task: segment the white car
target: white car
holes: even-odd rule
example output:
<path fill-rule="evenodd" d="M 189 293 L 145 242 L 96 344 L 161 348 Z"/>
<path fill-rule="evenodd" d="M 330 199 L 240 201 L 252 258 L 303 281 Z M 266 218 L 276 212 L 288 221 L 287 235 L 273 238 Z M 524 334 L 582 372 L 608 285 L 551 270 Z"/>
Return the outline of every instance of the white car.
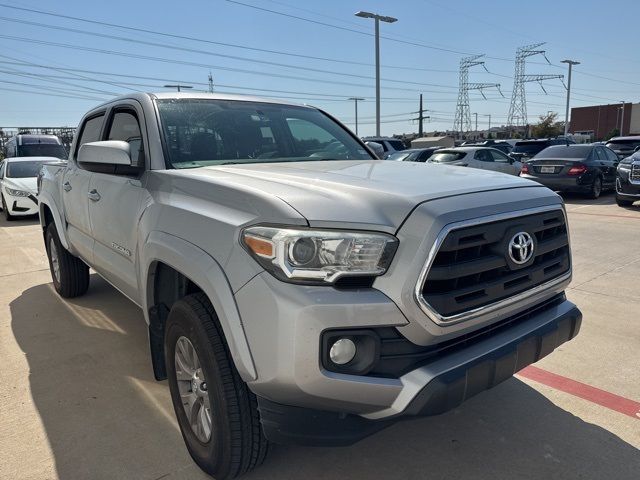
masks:
<path fill-rule="evenodd" d="M 7 220 L 11 220 L 16 216 L 25 216 L 38 214 L 37 185 L 37 177 L 41 167 L 45 164 L 60 162 L 60 159 L 53 157 L 16 157 L 4 159 L 0 167 L 0 190 L 2 209 Z"/>
<path fill-rule="evenodd" d="M 458 147 L 439 150 L 428 159 L 428 162 L 469 167 L 500 172 L 518 176 L 521 170 L 521 162 L 511 158 L 499 150 L 493 148 L 483 147 Z"/>

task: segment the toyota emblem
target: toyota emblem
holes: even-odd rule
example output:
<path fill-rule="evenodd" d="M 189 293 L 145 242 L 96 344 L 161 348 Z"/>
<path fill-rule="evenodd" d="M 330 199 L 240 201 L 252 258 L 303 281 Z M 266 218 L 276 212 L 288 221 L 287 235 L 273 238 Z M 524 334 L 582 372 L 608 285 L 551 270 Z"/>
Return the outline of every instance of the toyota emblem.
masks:
<path fill-rule="evenodd" d="M 518 265 L 522 265 L 528 262 L 533 257 L 534 249 L 534 242 L 532 236 L 526 232 L 519 232 L 514 235 L 510 241 L 508 247 L 508 253 L 511 260 Z"/>

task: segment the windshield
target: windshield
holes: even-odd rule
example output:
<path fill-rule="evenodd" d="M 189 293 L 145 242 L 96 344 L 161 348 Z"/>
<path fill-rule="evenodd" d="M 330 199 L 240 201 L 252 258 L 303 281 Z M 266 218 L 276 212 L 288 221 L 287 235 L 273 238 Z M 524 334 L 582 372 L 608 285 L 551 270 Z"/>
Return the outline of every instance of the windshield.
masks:
<path fill-rule="evenodd" d="M 32 144 L 25 144 L 18 146 L 18 157 L 28 157 L 43 156 L 54 157 L 62 159 L 67 159 L 68 155 L 63 145 L 57 144 L 36 143 Z"/>
<path fill-rule="evenodd" d="M 400 152 L 396 152 L 391 154 L 387 156 L 387 160 L 402 161 L 415 161 L 419 154 L 419 152 L 413 151 L 404 151 Z"/>
<path fill-rule="evenodd" d="M 194 99 L 159 99 L 157 104 L 167 149 L 168 162 L 175 168 L 192 168 L 204 166 L 231 164 L 333 160 L 359 160 L 372 158 L 362 146 L 341 126 L 319 111 L 310 108 L 277 104 L 222 100 Z"/>
<path fill-rule="evenodd" d="M 636 140 L 630 140 L 617 140 L 607 143 L 606 146 L 614 150 L 632 150 L 639 146 L 640 146 L 640 139 Z"/>
<path fill-rule="evenodd" d="M 8 162 L 6 172 L 6 177 L 11 178 L 32 178 L 37 177 L 41 167 L 45 164 L 53 162 L 49 161 L 15 161 L 13 162 Z"/>
<path fill-rule="evenodd" d="M 544 149 L 549 145 L 543 142 L 537 142 L 535 143 L 527 143 L 519 144 L 521 143 L 516 144 L 511 153 L 519 153 L 526 154 L 532 156 L 538 153 Z"/>
<path fill-rule="evenodd" d="M 401 140 L 388 140 L 388 143 L 397 151 L 401 151 L 406 149 L 405 145 L 404 144 Z"/>
<path fill-rule="evenodd" d="M 443 152 L 437 152 L 432 155 L 429 159 L 429 161 L 434 162 L 442 163 L 455 161 L 463 159 L 467 154 L 467 152 L 461 151 L 447 151 Z"/>
<path fill-rule="evenodd" d="M 533 158 L 539 159 L 550 158 L 587 158 L 593 147 L 591 146 L 575 146 L 558 145 L 554 146 L 550 146 L 539 153 Z"/>

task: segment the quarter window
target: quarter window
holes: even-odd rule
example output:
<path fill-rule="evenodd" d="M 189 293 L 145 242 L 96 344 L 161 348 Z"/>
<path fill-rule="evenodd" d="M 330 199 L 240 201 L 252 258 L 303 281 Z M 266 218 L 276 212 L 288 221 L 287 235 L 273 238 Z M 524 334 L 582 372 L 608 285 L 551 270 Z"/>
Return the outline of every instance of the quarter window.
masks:
<path fill-rule="evenodd" d="M 87 120 L 82 128 L 82 130 L 78 142 L 77 141 L 76 155 L 78 151 L 80 146 L 86 143 L 98 141 L 101 139 L 101 133 L 104 114 L 100 115 Z"/>

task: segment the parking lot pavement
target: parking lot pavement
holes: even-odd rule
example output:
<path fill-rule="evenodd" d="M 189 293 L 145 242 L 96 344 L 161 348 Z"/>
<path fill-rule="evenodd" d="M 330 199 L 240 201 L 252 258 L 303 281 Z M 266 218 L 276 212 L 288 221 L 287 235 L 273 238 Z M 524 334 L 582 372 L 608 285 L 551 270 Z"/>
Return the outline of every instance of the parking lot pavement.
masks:
<path fill-rule="evenodd" d="M 567 197 L 574 256 L 574 280 L 567 294 L 584 312 L 581 335 L 535 365 L 539 370 L 530 370 L 475 398 L 445 415 L 398 424 L 349 448 L 274 447 L 264 466 L 246 477 L 250 479 L 348 478 L 511 479 L 638 479 L 640 470 L 640 417 L 619 407 L 634 408 L 640 401 L 640 325 L 638 283 L 640 276 L 640 207 L 620 209 L 609 194 L 596 201 Z M 139 309 L 94 274 L 88 295 L 71 301 L 62 301 L 52 289 L 38 222 L 31 219 L 0 223 L 0 376 L 0 479 L 157 479 L 206 478 L 192 462 L 182 442 L 173 413 L 166 382 L 156 383 L 152 378 L 144 320 Z"/>

